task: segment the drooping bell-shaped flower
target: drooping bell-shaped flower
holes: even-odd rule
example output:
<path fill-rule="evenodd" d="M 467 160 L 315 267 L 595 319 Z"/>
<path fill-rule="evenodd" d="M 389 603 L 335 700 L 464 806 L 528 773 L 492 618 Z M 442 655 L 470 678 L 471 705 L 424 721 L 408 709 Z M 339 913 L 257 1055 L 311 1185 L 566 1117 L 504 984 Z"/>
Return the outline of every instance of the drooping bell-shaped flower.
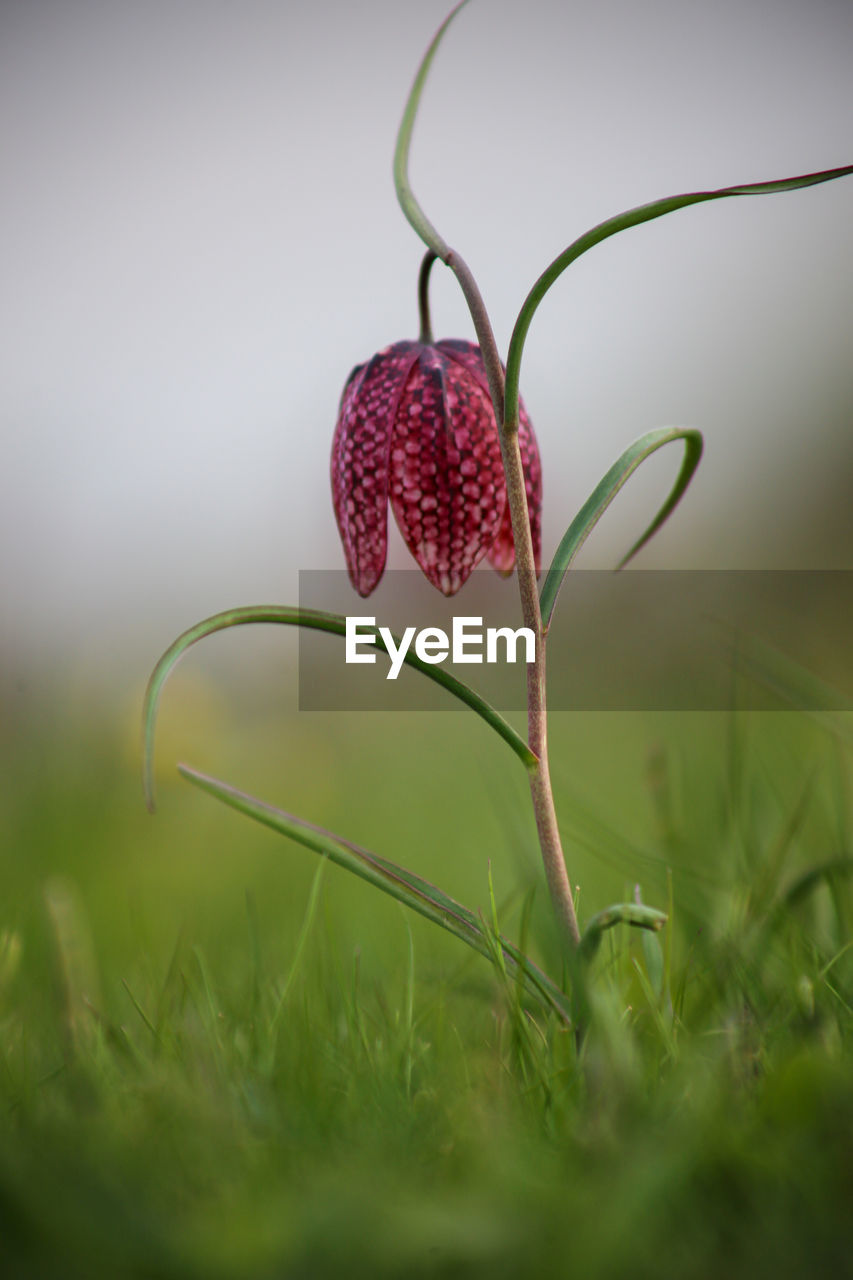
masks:
<path fill-rule="evenodd" d="M 374 591 L 384 571 L 387 551 L 387 514 L 389 501 L 406 544 L 428 579 L 447 596 L 455 594 L 484 555 L 500 573 L 510 573 L 514 564 L 514 548 L 498 434 L 480 347 L 458 339 L 434 343 L 404 341 L 395 343 L 352 371 L 342 396 L 332 450 L 331 471 L 334 508 L 351 580 L 363 597 Z M 535 436 L 523 405 L 519 405 L 519 438 L 537 573 L 539 568 L 541 540 L 541 468 Z"/>

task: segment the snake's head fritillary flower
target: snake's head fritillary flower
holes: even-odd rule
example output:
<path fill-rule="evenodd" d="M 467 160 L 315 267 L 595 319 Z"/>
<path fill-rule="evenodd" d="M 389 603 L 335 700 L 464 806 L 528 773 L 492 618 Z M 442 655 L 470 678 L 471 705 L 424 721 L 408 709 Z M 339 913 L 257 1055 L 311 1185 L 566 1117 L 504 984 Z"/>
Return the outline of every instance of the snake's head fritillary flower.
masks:
<path fill-rule="evenodd" d="M 407 341 L 395 343 L 352 371 L 342 396 L 332 449 L 331 470 L 334 509 L 352 583 L 362 597 L 376 588 L 386 566 L 388 501 L 408 548 L 429 580 L 448 597 L 457 592 L 483 556 L 503 575 L 514 568 L 514 548 L 499 439 L 480 347 L 462 340 L 443 340 L 436 344 Z M 537 443 L 524 407 L 519 405 L 519 436 L 536 566 L 539 572 L 541 540 L 541 469 Z"/>

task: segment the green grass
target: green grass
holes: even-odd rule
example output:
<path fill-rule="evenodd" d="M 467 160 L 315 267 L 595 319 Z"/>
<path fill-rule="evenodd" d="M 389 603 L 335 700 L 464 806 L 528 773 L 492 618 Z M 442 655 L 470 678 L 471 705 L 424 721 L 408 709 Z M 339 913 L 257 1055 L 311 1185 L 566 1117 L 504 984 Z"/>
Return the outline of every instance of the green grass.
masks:
<path fill-rule="evenodd" d="M 555 716 L 552 732 L 555 785 L 582 921 L 641 885 L 643 900 L 672 913 L 662 935 L 609 930 L 591 967 L 585 1040 L 523 1005 L 516 987 L 456 941 L 318 858 L 228 811 L 177 779 L 171 764 L 179 757 L 323 824 L 430 879 L 490 920 L 490 872 L 501 929 L 558 979 L 562 970 L 538 869 L 522 769 L 481 724 L 463 714 L 294 717 L 216 695 L 188 671 L 166 695 L 158 753 L 161 812 L 145 814 L 139 782 L 137 701 L 120 712 L 72 699 L 5 698 L 2 736 L 0 990 L 0 1273 L 14 1277 L 589 1276 L 850 1275 L 849 1214 L 853 1196 L 853 988 L 850 755 L 843 738 L 801 715 Z"/>

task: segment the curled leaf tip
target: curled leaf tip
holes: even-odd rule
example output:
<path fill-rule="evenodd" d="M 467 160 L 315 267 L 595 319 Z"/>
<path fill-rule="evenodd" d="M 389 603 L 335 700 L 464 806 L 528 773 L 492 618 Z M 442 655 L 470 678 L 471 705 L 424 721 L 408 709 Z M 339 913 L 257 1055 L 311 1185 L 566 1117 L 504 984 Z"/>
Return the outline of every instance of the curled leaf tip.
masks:
<path fill-rule="evenodd" d="M 631 475 L 644 460 L 661 447 L 675 441 L 682 441 L 685 448 L 683 463 L 672 490 L 652 522 L 617 566 L 621 569 L 640 551 L 671 515 L 687 488 L 700 462 L 703 450 L 702 434 L 694 428 L 663 427 L 648 432 L 628 447 L 609 470 L 571 523 L 559 545 L 542 585 L 540 600 L 543 620 L 546 630 L 550 625 L 559 590 L 576 556 L 594 527 Z"/>
<path fill-rule="evenodd" d="M 668 915 L 658 909 L 638 903 L 613 904 L 596 914 L 589 922 L 582 937 L 579 948 L 579 955 L 586 961 L 591 960 L 598 950 L 604 931 L 620 923 L 654 932 L 660 931 L 668 921 Z"/>
<path fill-rule="evenodd" d="M 165 676 L 160 675 L 162 658 L 151 676 L 143 701 L 142 740 L 142 776 L 144 803 L 149 814 L 154 814 L 156 810 L 156 798 L 153 765 L 154 740 L 157 706 L 161 684 Z"/>

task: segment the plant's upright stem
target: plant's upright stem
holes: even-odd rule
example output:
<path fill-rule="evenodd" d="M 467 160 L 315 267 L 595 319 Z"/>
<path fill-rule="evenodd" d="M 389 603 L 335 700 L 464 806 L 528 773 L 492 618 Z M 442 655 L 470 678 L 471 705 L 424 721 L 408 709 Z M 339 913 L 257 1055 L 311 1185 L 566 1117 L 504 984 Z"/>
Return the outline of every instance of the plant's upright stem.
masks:
<path fill-rule="evenodd" d="M 504 375 L 493 331 L 480 291 L 465 261 L 450 249 L 441 258 L 456 276 L 467 302 L 483 357 L 496 418 L 501 427 L 499 433 L 515 547 L 517 574 L 524 625 L 532 630 L 536 638 L 535 662 L 527 666 L 528 743 L 538 762 L 529 769 L 530 787 L 536 823 L 551 900 L 563 934 L 572 947 L 578 947 L 580 935 L 555 812 L 548 757 L 545 652 L 545 637 L 536 583 L 535 564 L 522 462 L 518 439 L 518 401 L 505 416 Z"/>
<path fill-rule="evenodd" d="M 427 217 L 413 193 L 408 173 L 409 151 L 418 105 L 431 62 L 447 27 L 468 0 L 460 0 L 438 29 L 421 62 L 404 109 L 396 143 L 393 166 L 396 195 L 405 217 L 429 250 L 421 267 L 420 289 L 422 334 L 424 330 L 425 294 L 433 254 L 454 272 L 467 302 L 482 353 L 499 433 L 510 510 L 523 618 L 536 637 L 536 659 L 527 669 L 529 745 L 538 761 L 529 767 L 531 793 L 542 855 L 552 903 L 567 944 L 575 949 L 581 941 L 557 824 L 550 779 L 547 748 L 547 720 L 545 686 L 545 636 L 536 584 L 535 565 L 522 463 L 518 441 L 518 396 L 516 379 L 505 408 L 504 373 L 492 328 L 480 291 L 465 261 L 451 249 Z"/>

